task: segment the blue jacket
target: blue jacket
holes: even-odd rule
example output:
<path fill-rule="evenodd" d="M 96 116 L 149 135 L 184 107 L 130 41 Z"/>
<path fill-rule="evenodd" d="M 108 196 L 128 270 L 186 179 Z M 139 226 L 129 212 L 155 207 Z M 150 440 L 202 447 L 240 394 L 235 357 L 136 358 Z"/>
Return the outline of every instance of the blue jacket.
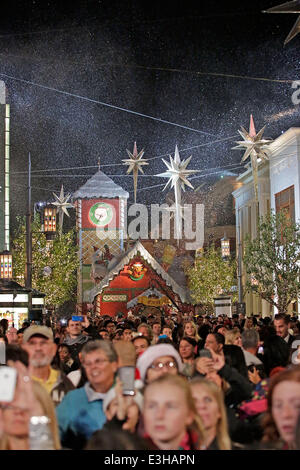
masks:
<path fill-rule="evenodd" d="M 68 434 L 71 433 L 89 439 L 95 431 L 101 429 L 106 421 L 106 417 L 103 411 L 102 405 L 105 394 L 97 393 L 93 391 L 87 382 L 84 387 L 68 392 L 62 401 L 57 407 L 56 410 L 60 434 L 60 438 L 63 443 Z"/>

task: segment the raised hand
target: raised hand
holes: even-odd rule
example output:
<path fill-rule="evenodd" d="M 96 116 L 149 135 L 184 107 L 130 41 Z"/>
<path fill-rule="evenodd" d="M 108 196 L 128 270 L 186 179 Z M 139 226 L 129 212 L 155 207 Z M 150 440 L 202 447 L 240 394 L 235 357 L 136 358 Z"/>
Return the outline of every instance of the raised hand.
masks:
<path fill-rule="evenodd" d="M 214 371 L 213 366 L 213 361 L 211 358 L 203 357 L 199 357 L 201 358 L 197 358 L 195 362 L 195 367 L 197 371 L 201 374 L 206 375 Z"/>
<path fill-rule="evenodd" d="M 211 352 L 213 365 L 212 366 L 213 369 L 218 372 L 220 370 L 224 367 L 225 363 L 225 358 L 223 352 L 221 354 L 217 354 L 210 348 L 206 348 Z"/>

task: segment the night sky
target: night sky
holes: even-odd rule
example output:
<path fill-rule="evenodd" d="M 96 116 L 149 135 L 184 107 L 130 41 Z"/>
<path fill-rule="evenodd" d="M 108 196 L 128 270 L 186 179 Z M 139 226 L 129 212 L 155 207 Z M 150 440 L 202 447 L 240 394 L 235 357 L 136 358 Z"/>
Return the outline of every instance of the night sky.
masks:
<path fill-rule="evenodd" d="M 299 79 L 300 34 L 284 47 L 284 41 L 298 15 L 262 14 L 262 10 L 280 4 L 282 0 L 222 1 L 199 2 L 197 7 L 190 1 L 84 0 L 71 2 L 11 0 L 1 5 L 0 26 L 0 77 L 7 85 L 11 107 L 11 226 L 15 227 L 15 216 L 25 214 L 26 174 L 27 160 L 30 151 L 32 160 L 32 201 L 53 200 L 52 191 L 59 192 L 62 182 L 66 192 L 74 192 L 96 171 L 99 156 L 103 171 L 130 193 L 129 203 L 133 202 L 133 176 L 125 176 L 127 167 L 103 165 L 118 164 L 127 157 L 126 149 L 132 151 L 135 140 L 139 150 L 145 148 L 145 158 L 154 158 L 145 169 L 147 176 L 163 172 L 167 169 L 159 157 L 173 154 L 177 143 L 182 158 L 193 156 L 189 169 L 199 169 L 201 177 L 191 180 L 196 188 L 203 182 L 210 183 L 222 175 L 216 167 L 239 174 L 242 170 L 240 162 L 244 152 L 230 149 L 239 138 L 237 131 L 241 125 L 249 129 L 249 115 L 253 114 L 257 131 L 266 124 L 265 138 L 276 138 L 290 127 L 300 126 L 299 110 L 292 102 L 291 81 Z M 163 186 L 142 190 L 147 187 L 166 183 L 165 179 L 139 176 L 138 203 L 164 203 Z M 180 125 L 173 125 L 106 106 L 103 103 Z M 34 171 L 75 166 L 68 170 L 41 172 Z"/>

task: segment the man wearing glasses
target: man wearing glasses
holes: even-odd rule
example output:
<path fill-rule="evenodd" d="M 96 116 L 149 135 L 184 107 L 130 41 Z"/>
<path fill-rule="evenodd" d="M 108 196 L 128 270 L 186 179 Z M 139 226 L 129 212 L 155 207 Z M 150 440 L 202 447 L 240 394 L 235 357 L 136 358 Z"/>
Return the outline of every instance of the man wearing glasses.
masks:
<path fill-rule="evenodd" d="M 106 421 L 106 417 L 103 411 L 103 400 L 106 394 L 114 383 L 115 377 L 118 367 L 118 355 L 110 342 L 101 340 L 95 340 L 85 344 L 81 352 L 81 363 L 85 370 L 88 381 L 84 386 L 68 393 L 62 402 L 57 408 L 57 415 L 59 426 L 61 440 L 63 447 L 78 448 L 84 446 L 86 440 L 92 435 L 94 431 L 101 429 Z"/>

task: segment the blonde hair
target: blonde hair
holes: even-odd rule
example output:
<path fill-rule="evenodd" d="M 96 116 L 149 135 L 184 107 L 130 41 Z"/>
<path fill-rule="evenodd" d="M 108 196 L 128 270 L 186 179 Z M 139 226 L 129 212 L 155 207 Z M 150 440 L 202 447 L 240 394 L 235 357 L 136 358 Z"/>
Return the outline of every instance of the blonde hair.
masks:
<path fill-rule="evenodd" d="M 199 335 L 198 336 L 197 328 L 196 324 L 192 321 L 187 321 L 186 323 L 185 321 L 184 328 L 184 335 L 186 335 L 185 330 L 185 328 L 187 324 L 191 324 L 194 330 L 194 336 L 193 336 L 197 342 L 201 339 Z"/>
<path fill-rule="evenodd" d="M 40 404 L 42 408 L 44 415 L 48 417 L 50 421 L 49 425 L 53 440 L 55 450 L 60 450 L 61 448 L 57 421 L 55 409 L 53 402 L 48 392 L 38 383 L 32 380 L 32 385 L 35 398 Z M 9 436 L 4 432 L 0 441 L 0 450 L 15 450 L 10 448 L 9 443 Z"/>
<path fill-rule="evenodd" d="M 224 395 L 221 389 L 214 383 L 202 378 L 194 378 L 190 383 L 191 386 L 195 385 L 199 385 L 204 387 L 208 392 L 214 398 L 217 403 L 220 414 L 221 415 L 217 424 L 216 429 L 216 437 L 219 449 L 222 450 L 231 450 L 231 440 L 229 436 L 228 429 L 227 413 L 224 402 Z"/>
<path fill-rule="evenodd" d="M 197 412 L 189 383 L 186 379 L 178 375 L 164 374 L 166 375 L 161 376 L 146 386 L 145 393 L 146 394 L 152 386 L 158 385 L 159 387 L 165 384 L 170 385 L 177 387 L 183 391 L 185 398 L 186 403 L 189 410 L 194 416 L 192 424 L 187 427 L 187 430 L 196 432 L 198 439 L 197 446 L 199 450 L 202 444 L 203 444 L 205 436 L 205 431 L 204 426 L 200 417 Z"/>
<path fill-rule="evenodd" d="M 241 337 L 241 333 L 239 329 L 239 328 L 236 327 L 231 330 L 227 330 L 225 333 L 225 344 L 228 345 L 234 345 L 238 337 Z"/>
<path fill-rule="evenodd" d="M 243 329 L 245 330 L 249 329 L 253 329 L 255 327 L 252 317 L 247 317 L 245 321 L 245 323 Z"/>

